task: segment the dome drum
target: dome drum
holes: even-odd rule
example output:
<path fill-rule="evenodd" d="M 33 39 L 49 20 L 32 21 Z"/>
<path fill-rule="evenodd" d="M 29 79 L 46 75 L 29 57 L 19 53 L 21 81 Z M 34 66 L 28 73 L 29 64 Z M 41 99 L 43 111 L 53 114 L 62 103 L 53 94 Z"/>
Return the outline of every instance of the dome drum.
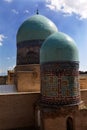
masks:
<path fill-rule="evenodd" d="M 42 103 L 45 103 L 49 105 L 65 105 L 76 104 L 80 102 L 79 84 L 78 81 L 78 71 L 79 63 L 77 62 L 52 62 L 50 63 L 51 62 L 47 63 L 41 64 L 41 87 Z"/>
<path fill-rule="evenodd" d="M 30 40 L 28 41 L 20 42 L 20 44 L 17 44 L 17 65 L 32 64 L 39 64 L 40 59 L 39 61 L 40 55 L 40 48 L 42 44 L 43 40 Z"/>

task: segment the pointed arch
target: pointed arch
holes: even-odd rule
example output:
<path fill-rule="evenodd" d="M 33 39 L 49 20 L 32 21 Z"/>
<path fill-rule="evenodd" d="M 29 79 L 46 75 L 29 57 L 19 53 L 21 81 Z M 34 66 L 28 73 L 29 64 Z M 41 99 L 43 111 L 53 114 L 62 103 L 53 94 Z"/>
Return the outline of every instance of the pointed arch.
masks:
<path fill-rule="evenodd" d="M 74 125 L 72 117 L 68 117 L 66 122 L 67 128 L 67 130 L 74 130 Z"/>

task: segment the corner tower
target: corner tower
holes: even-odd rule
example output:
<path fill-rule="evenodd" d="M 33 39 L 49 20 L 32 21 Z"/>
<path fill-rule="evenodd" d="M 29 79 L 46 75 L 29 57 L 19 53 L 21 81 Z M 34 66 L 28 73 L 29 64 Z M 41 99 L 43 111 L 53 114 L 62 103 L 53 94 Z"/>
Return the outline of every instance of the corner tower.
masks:
<path fill-rule="evenodd" d="M 40 52 L 40 48 L 43 42 L 49 35 L 53 34 L 53 33 L 58 31 L 57 28 L 53 22 L 49 19 L 44 16 L 37 14 L 35 15 L 30 17 L 30 18 L 23 22 L 23 23 L 19 28 L 17 34 L 17 56 L 16 69 L 16 73 L 17 77 L 16 82 L 18 90 L 19 91 L 36 91 L 40 90 L 40 66 L 39 62 Z"/>

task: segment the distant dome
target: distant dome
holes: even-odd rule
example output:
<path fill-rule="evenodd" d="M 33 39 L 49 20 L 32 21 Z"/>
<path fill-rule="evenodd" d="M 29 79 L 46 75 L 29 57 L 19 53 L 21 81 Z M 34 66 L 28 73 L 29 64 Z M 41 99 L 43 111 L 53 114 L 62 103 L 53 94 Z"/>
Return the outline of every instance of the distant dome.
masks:
<path fill-rule="evenodd" d="M 57 61 L 78 61 L 79 59 L 78 54 L 78 50 L 76 45 L 73 39 L 67 35 L 63 33 L 59 32 L 55 33 L 49 36 L 44 42 L 41 48 L 41 54 L 40 56 L 42 57 L 40 59 L 42 64 L 42 62 Z"/>
<path fill-rule="evenodd" d="M 54 23 L 49 19 L 44 16 L 37 14 L 39 15 L 35 15 L 31 17 L 25 21 L 23 23 L 19 28 L 17 34 L 17 65 L 35 64 L 39 64 L 40 50 L 41 46 L 43 42 L 47 37 L 53 33 L 57 32 L 58 30 Z"/>
<path fill-rule="evenodd" d="M 53 22 L 49 19 L 44 16 L 40 15 L 35 15 L 31 17 L 25 21 L 23 23 L 20 27 L 17 33 L 17 43 L 29 40 L 36 40 L 38 39 L 43 40 L 45 39 L 51 34 L 58 31 L 57 28 Z"/>
<path fill-rule="evenodd" d="M 78 77 L 79 71 L 79 61 L 78 50 L 74 41 L 74 40 L 64 33 L 58 32 L 49 36 L 44 42 L 40 50 L 40 68 L 41 76 L 41 101 L 43 105 L 47 105 L 51 107 L 55 106 L 64 105 L 77 105 L 79 102 L 80 104 L 80 94 L 79 79 L 79 75 Z"/>

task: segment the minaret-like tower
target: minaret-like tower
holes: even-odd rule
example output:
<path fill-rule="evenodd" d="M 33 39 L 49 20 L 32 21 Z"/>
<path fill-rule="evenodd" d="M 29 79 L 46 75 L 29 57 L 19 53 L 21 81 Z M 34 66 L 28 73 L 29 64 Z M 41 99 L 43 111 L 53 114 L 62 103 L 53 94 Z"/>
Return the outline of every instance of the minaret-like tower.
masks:
<path fill-rule="evenodd" d="M 41 117 L 43 117 L 41 121 L 41 129 L 46 130 L 75 130 L 75 113 L 77 113 L 81 103 L 80 95 L 79 78 L 79 59 L 78 50 L 74 40 L 67 35 L 63 33 L 59 32 L 57 32 L 48 37 L 43 44 L 40 51 L 40 55 L 41 75 L 41 98 L 40 105 L 41 113 Z"/>

